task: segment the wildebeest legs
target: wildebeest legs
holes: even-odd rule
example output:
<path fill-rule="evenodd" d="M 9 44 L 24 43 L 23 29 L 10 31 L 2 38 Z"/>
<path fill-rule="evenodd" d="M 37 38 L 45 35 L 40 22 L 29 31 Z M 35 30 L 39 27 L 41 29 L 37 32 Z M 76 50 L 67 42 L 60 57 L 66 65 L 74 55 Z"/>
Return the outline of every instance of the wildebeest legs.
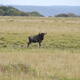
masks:
<path fill-rule="evenodd" d="M 39 47 L 41 47 L 41 42 L 39 42 Z"/>
<path fill-rule="evenodd" d="M 27 45 L 28 48 L 29 46 L 31 43 L 32 42 L 28 42 Z"/>

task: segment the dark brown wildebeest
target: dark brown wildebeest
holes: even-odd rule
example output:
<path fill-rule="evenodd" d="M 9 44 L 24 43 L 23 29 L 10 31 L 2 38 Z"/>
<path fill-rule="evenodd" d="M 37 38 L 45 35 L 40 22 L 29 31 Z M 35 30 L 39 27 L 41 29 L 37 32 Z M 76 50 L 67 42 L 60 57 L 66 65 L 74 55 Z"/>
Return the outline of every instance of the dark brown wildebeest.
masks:
<path fill-rule="evenodd" d="M 29 36 L 28 38 L 28 42 L 27 46 L 28 48 L 30 44 L 33 43 L 39 43 L 39 47 L 40 47 L 42 42 L 44 39 L 44 35 L 48 34 L 46 33 L 40 33 L 37 35 L 33 36 Z"/>

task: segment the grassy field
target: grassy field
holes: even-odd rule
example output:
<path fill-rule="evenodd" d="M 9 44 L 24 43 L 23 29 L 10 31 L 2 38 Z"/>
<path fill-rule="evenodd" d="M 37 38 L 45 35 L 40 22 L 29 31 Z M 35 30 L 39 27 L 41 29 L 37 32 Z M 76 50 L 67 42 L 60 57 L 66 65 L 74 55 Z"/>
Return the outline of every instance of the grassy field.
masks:
<path fill-rule="evenodd" d="M 80 18 L 46 18 L 34 17 L 10 17 L 4 16 L 6 17 L 0 17 L 0 80 L 80 80 Z M 26 48 L 27 44 L 27 37 L 30 35 L 34 35 L 39 33 L 40 32 L 47 32 L 47 35 L 46 35 L 41 48 L 38 47 L 38 44 L 33 44 L 28 48 Z"/>

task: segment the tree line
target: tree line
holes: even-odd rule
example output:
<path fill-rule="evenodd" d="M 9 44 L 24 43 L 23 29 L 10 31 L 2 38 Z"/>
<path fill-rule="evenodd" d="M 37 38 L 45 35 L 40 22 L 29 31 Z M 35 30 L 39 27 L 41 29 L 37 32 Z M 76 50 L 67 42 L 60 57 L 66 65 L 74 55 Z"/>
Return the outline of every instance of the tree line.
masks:
<path fill-rule="evenodd" d="M 44 16 L 39 13 L 37 12 L 24 12 L 17 9 L 13 7 L 9 6 L 0 6 L 0 16 Z"/>

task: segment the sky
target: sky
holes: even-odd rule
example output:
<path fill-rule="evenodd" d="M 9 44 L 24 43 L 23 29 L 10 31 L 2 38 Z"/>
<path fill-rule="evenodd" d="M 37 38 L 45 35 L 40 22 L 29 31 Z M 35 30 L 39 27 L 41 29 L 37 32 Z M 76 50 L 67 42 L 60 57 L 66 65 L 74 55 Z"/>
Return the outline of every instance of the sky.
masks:
<path fill-rule="evenodd" d="M 46 6 L 50 6 L 59 5 L 63 5 L 76 6 L 80 6 L 80 0 L 0 0 L 0 5 L 33 5 Z"/>

